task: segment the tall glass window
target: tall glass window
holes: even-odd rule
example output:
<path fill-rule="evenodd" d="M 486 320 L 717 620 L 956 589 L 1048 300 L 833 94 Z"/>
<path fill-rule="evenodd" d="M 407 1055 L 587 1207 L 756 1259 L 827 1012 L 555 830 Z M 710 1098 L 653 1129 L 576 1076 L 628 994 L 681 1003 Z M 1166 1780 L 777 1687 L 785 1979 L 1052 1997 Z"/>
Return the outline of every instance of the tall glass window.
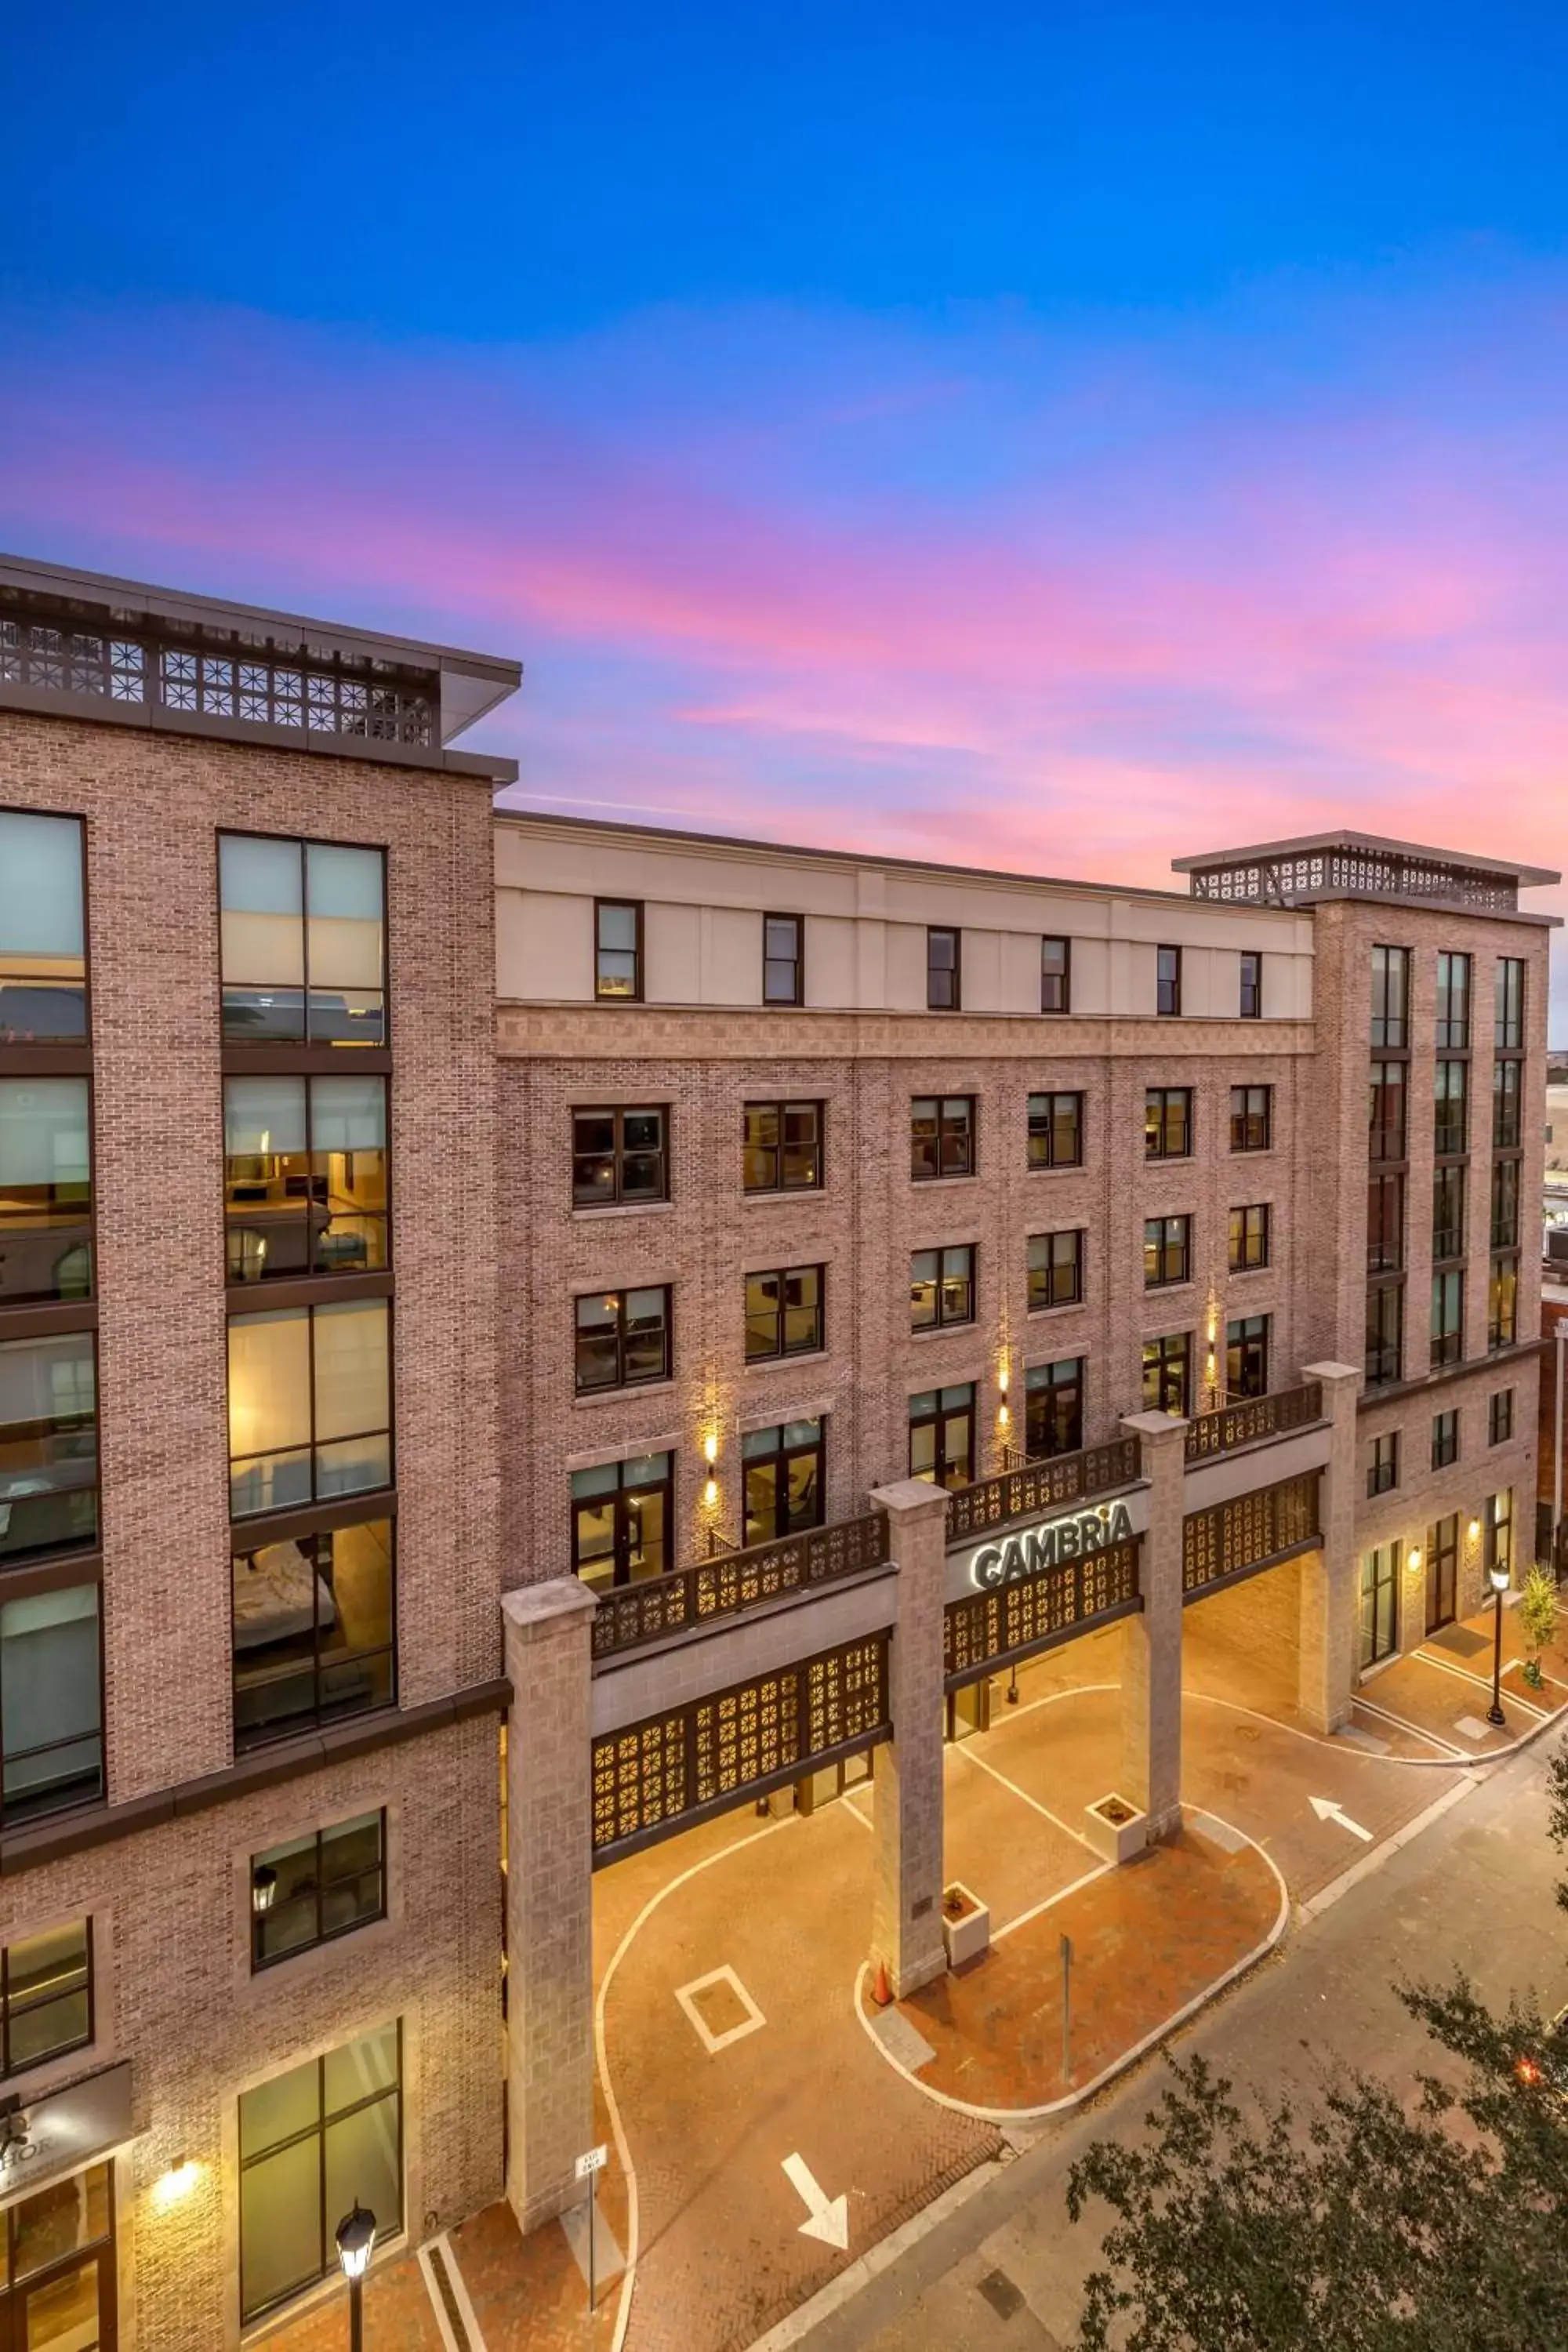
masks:
<path fill-rule="evenodd" d="M 974 1384 L 967 1381 L 913 1395 L 909 1400 L 910 1475 L 951 1489 L 972 1484 L 974 1476 Z"/>
<path fill-rule="evenodd" d="M 1468 1049 L 1470 1042 L 1470 987 L 1471 960 L 1468 954 L 1445 951 L 1438 953 L 1436 976 L 1436 1041 L 1438 1051 Z"/>
<path fill-rule="evenodd" d="M 1084 1442 L 1085 1359 L 1079 1357 L 1026 1370 L 1026 1450 L 1029 1458 L 1052 1457 L 1080 1450 Z"/>
<path fill-rule="evenodd" d="M 800 1005 L 804 1001 L 804 917 L 797 914 L 766 915 L 763 919 L 763 1002 L 768 1004 Z"/>
<path fill-rule="evenodd" d="M 225 1082 L 226 1255 L 228 1281 L 236 1285 L 281 1276 L 383 1270 L 388 1265 L 386 1082 L 381 1076 L 231 1077 Z"/>
<path fill-rule="evenodd" d="M 825 1517 L 825 1423 L 819 1417 L 746 1433 L 742 1440 L 745 1518 L 743 1542 L 747 1548 L 822 1525 Z"/>
<path fill-rule="evenodd" d="M 82 1043 L 87 1033 L 82 824 L 78 818 L 0 810 L 0 1043 Z"/>
<path fill-rule="evenodd" d="M 92 1944 L 90 1921 L 83 1917 L 35 1936 L 16 1939 L 0 1950 L 0 2077 L 17 2074 L 90 2042 L 93 2037 L 92 1996 Z"/>
<path fill-rule="evenodd" d="M 226 834 L 219 839 L 223 1034 L 228 1040 L 380 1046 L 385 1043 L 384 863 L 382 850 Z"/>
<path fill-rule="evenodd" d="M 1525 994 L 1525 964 L 1522 959 L 1503 958 L 1499 960 L 1496 969 L 1494 1043 L 1499 1050 L 1522 1050 L 1524 1045 Z"/>
<path fill-rule="evenodd" d="M 311 1308 L 289 1308 L 231 1318 L 228 1326 L 228 1374 L 232 1515 L 238 1517 L 379 1488 L 391 1483 L 389 1308 L 383 1299 L 354 1299 Z"/>
<path fill-rule="evenodd" d="M 97 1541 L 99 1482 L 94 1340 L 91 1333 L 79 1333 L 0 1343 L 0 1567 L 54 1552 L 91 1546 Z"/>
<path fill-rule="evenodd" d="M 1381 1272 L 1398 1270 L 1403 1264 L 1404 1214 L 1404 1177 L 1399 1174 L 1374 1174 L 1369 1178 L 1367 1199 L 1367 1271 Z"/>
<path fill-rule="evenodd" d="M 103 1794 L 103 1770 L 99 1592 L 97 1585 L 83 1585 L 0 1599 L 0 1822 L 12 1827 L 27 1819 L 98 1799 Z"/>
<path fill-rule="evenodd" d="M 1041 1013 L 1066 1013 L 1070 1010 L 1070 939 L 1047 936 L 1041 940 Z"/>
<path fill-rule="evenodd" d="M 1369 1386 L 1396 1381 L 1402 1377 L 1403 1308 L 1403 1285 L 1394 1283 L 1370 1286 L 1367 1293 L 1365 1335 L 1365 1380 Z"/>
<path fill-rule="evenodd" d="M 1360 1613 L 1360 1664 L 1364 1670 L 1393 1654 L 1397 1646 L 1397 1595 L 1404 1545 L 1397 1539 L 1363 1555 L 1361 1566 Z"/>
<path fill-rule="evenodd" d="M 1432 1288 L 1430 1362 L 1434 1369 L 1460 1361 L 1463 1356 L 1463 1273 L 1458 1270 L 1433 1275 Z"/>
<path fill-rule="evenodd" d="M 335 2221 L 357 2202 L 375 2213 L 378 2240 L 397 2233 L 403 2222 L 402 2023 L 395 2022 L 241 2094 L 239 2115 L 241 2319 L 248 2324 L 338 2270 Z"/>
<path fill-rule="evenodd" d="M 1461 1257 L 1465 1255 L 1465 1168 L 1459 1164 L 1442 1166 L 1435 1171 L 1433 1196 L 1432 1256 L 1436 1263 Z"/>
<path fill-rule="evenodd" d="M 673 1492 L 673 1458 L 664 1452 L 574 1472 L 571 1476 L 573 1567 L 581 1580 L 594 1588 L 628 1583 L 660 1575 L 674 1565 L 669 1540 Z"/>
<path fill-rule="evenodd" d="M 1371 951 L 1371 1044 L 1374 1048 L 1403 1049 L 1408 1045 L 1409 950 L 1395 947 L 1373 946 Z"/>
<path fill-rule="evenodd" d="M 1191 1335 L 1183 1332 L 1142 1342 L 1142 1403 L 1145 1410 L 1184 1415 L 1189 1412 L 1191 1360 Z"/>
<path fill-rule="evenodd" d="M 928 1010 L 959 1010 L 961 1005 L 961 930 L 952 928 L 927 927 L 927 950 Z"/>
<path fill-rule="evenodd" d="M 1373 1161 L 1401 1161 L 1406 1158 L 1406 1066 L 1403 1061 L 1373 1060 L 1370 1066 L 1369 1108 L 1369 1159 Z"/>
<path fill-rule="evenodd" d="M 91 1202 L 88 1082 L 84 1077 L 0 1078 L 0 1307 L 89 1297 L 92 1287 L 90 1234 Z"/>
<path fill-rule="evenodd" d="M 1435 1097 L 1434 1151 L 1438 1158 L 1463 1155 L 1467 1150 L 1467 1087 L 1468 1064 L 1461 1060 L 1439 1060 L 1435 1066 Z"/>
<path fill-rule="evenodd" d="M 1268 1392 L 1268 1369 L 1269 1316 L 1261 1315 L 1228 1321 L 1226 1328 L 1226 1393 L 1228 1401 L 1262 1397 Z"/>
<path fill-rule="evenodd" d="M 247 1747 L 310 1727 L 322 1721 L 391 1705 L 395 1695 L 395 1554 L 393 1524 L 381 1518 L 236 1550 L 232 1561 L 234 1721 L 237 1746 Z"/>
<path fill-rule="evenodd" d="M 1518 1149 L 1521 1143 L 1521 1112 L 1522 1066 L 1519 1061 L 1498 1059 L 1494 1064 L 1493 1119 L 1493 1145 L 1500 1150 Z"/>

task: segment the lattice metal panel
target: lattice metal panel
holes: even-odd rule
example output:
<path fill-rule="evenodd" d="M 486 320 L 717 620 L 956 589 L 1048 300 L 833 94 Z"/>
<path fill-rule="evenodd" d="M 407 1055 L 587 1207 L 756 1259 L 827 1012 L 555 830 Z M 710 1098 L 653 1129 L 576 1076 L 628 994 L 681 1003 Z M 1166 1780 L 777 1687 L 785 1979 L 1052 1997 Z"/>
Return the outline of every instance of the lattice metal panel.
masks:
<path fill-rule="evenodd" d="M 1138 1596 L 1138 1547 L 1128 1542 L 949 1604 L 944 1612 L 944 1671 L 950 1678 L 973 1673 L 994 1661 L 1083 1628 Z"/>
<path fill-rule="evenodd" d="M 1495 912 L 1516 911 L 1519 887 L 1514 877 L 1390 852 L 1373 852 L 1345 845 L 1275 860 L 1201 869 L 1190 877 L 1193 897 L 1223 901 L 1254 903 L 1305 898 L 1327 894 L 1368 895 L 1440 902 Z"/>
<path fill-rule="evenodd" d="M 147 698 L 147 660 L 144 647 L 138 642 L 0 617 L 0 680 L 65 693 L 96 695 L 121 703 L 143 704 Z"/>
<path fill-rule="evenodd" d="M 888 1635 L 879 1633 L 597 1739 L 592 1753 L 593 1839 L 595 1858 L 602 1860 L 631 1841 L 647 1842 L 696 1811 L 737 1802 L 781 1778 L 811 1770 L 815 1758 L 883 1737 L 888 1726 Z"/>
<path fill-rule="evenodd" d="M 730 1554 L 642 1583 L 609 1591 L 601 1598 L 592 1633 L 595 1657 L 616 1656 L 673 1633 L 731 1616 L 792 1592 L 802 1591 L 889 1562 L 889 1521 L 884 1514 L 875 1513 Z"/>
<path fill-rule="evenodd" d="M 1137 1436 L 1127 1436 L 1069 1454 L 1037 1461 L 952 1492 L 947 1502 L 947 1542 L 950 1549 L 976 1534 L 1017 1518 L 1040 1516 L 1060 1507 L 1132 1482 L 1140 1475 L 1141 1459 Z"/>
<path fill-rule="evenodd" d="M 1275 1556 L 1320 1538 L 1319 1473 L 1314 1470 L 1187 1517 L 1184 1527 L 1184 1591 L 1190 1594 L 1221 1579 L 1264 1563 Z"/>
<path fill-rule="evenodd" d="M 1308 1382 L 1297 1387 L 1199 1414 L 1190 1423 L 1184 1443 L 1184 1455 L 1189 1462 L 1210 1458 L 1310 1424 L 1321 1419 L 1321 1383 Z"/>

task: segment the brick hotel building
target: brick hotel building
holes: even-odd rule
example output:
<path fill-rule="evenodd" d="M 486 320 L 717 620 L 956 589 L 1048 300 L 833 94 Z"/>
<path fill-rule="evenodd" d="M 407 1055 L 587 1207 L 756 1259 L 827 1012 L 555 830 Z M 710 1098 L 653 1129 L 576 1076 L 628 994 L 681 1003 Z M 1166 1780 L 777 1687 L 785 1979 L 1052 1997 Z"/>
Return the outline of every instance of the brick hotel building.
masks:
<path fill-rule="evenodd" d="M 1333 1729 L 1365 1676 L 1479 1602 L 1489 1563 L 1528 1564 L 1535 1483 L 1539 1265 L 1528 1209 L 1541 1190 L 1548 921 L 1518 903 L 1543 870 L 1344 834 L 1184 860 L 1184 892 L 1056 881 L 492 811 L 512 763 L 451 747 L 520 682 L 516 664 L 10 559 L 0 566 L 0 2343 L 195 2352 L 250 2339 L 334 2289 L 333 2222 L 358 2195 L 395 2252 L 506 2191 L 526 2227 L 563 2209 L 591 2129 L 593 1872 L 735 1804 L 811 1807 L 875 1773 L 868 1945 L 905 1990 L 942 1969 L 942 1742 L 984 1727 L 994 1677 L 1093 1630 L 1119 1642 L 1123 1798 L 1146 1838 L 1178 1817 L 1183 1641 L 1289 1664 L 1300 1720 Z"/>

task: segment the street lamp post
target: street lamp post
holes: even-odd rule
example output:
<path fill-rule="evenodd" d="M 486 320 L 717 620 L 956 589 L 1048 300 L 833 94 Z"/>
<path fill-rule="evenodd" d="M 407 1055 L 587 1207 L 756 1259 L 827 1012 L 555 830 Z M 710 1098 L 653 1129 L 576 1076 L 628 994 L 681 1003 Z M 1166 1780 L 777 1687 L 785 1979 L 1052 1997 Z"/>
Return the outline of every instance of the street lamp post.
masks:
<path fill-rule="evenodd" d="M 1489 1723 L 1498 1727 L 1505 1726 L 1506 1718 L 1500 1698 L 1500 1679 L 1502 1651 L 1502 1619 L 1503 1599 L 1510 1580 L 1510 1567 L 1502 1560 L 1495 1560 L 1489 1565 L 1488 1575 L 1495 1595 L 1494 1672 L 1492 1700 L 1488 1717 Z"/>
<path fill-rule="evenodd" d="M 335 2237 L 342 2268 L 350 2288 L 350 2352 L 363 2352 L 363 2280 L 374 2242 L 376 2224 L 374 2214 L 361 2207 L 356 2200 L 352 2211 L 338 2223 Z"/>

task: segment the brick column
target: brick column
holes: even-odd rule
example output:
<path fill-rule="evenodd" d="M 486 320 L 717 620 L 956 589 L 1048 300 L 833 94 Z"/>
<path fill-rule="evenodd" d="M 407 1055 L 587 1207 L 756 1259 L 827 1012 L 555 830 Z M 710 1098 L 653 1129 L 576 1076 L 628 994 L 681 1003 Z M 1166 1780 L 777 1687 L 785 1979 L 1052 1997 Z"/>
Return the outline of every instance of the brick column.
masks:
<path fill-rule="evenodd" d="M 574 1578 L 521 1587 L 502 1596 L 506 1669 L 513 1695 L 507 1741 L 508 1864 L 508 2198 L 524 2233 L 576 2201 L 584 2192 L 574 2179 L 574 2161 L 593 2142 L 592 1836 L 591 1791 L 591 1624 L 596 1602 Z"/>
<path fill-rule="evenodd" d="M 946 1962 L 942 1933 L 942 1893 L 943 1883 L 943 1631 L 946 1496 L 942 1489 L 910 1478 L 874 1491 L 871 1499 L 890 1519 L 890 1552 L 898 1566 L 898 1618 L 889 1650 L 889 1706 L 894 1738 L 877 1753 L 875 1780 L 876 1884 L 873 1910 L 873 1958 L 885 1960 L 895 1996 L 904 1997 L 943 1973 Z"/>
<path fill-rule="evenodd" d="M 1299 1706 L 1305 1721 L 1319 1732 L 1331 1732 L 1349 1719 L 1355 1674 L 1358 1591 L 1355 1526 L 1361 1468 L 1356 1408 L 1362 1376 L 1358 1370 L 1333 1360 L 1303 1367 L 1303 1378 L 1322 1384 L 1324 1415 L 1331 1423 L 1330 1458 L 1321 1475 L 1321 1550 L 1303 1556 L 1300 1565 Z"/>
<path fill-rule="evenodd" d="M 1154 1412 L 1125 1416 L 1120 1425 L 1140 1440 L 1143 1475 L 1150 1482 L 1149 1526 L 1142 1540 L 1140 1568 L 1142 1611 L 1122 1621 L 1121 1794 L 1146 1812 L 1151 1841 L 1169 1835 L 1181 1825 L 1183 1575 L 1186 1420 Z"/>

